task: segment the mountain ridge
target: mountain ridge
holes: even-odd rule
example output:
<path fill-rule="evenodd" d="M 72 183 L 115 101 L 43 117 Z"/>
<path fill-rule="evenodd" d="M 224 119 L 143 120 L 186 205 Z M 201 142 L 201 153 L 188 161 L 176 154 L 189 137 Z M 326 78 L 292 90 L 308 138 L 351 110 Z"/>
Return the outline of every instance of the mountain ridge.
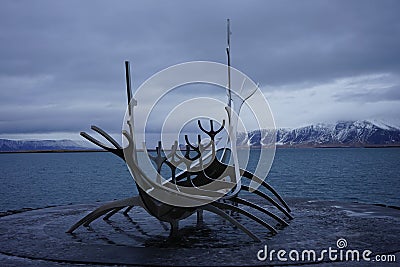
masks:
<path fill-rule="evenodd" d="M 360 120 L 358 121 L 341 121 L 332 124 L 324 123 L 318 123 L 292 129 L 288 128 L 281 128 L 274 130 L 257 130 L 244 133 L 238 133 L 237 138 L 237 143 L 238 147 L 263 147 L 273 143 L 275 137 L 276 147 L 385 147 L 400 146 L 400 127 L 387 124 L 379 121 Z M 59 140 L 16 140 L 0 139 L 0 152 L 20 152 L 35 151 L 39 152 L 48 151 L 88 151 L 94 149 L 93 145 L 85 141 Z"/>
<path fill-rule="evenodd" d="M 45 151 L 62 151 L 83 150 L 88 150 L 91 148 L 82 142 L 65 139 L 61 140 L 18 140 L 0 139 L 0 152 L 15 152 L 38 151 L 38 152 Z"/>
<path fill-rule="evenodd" d="M 244 145 L 255 147 L 265 146 L 272 143 L 271 140 L 276 132 L 276 145 L 282 147 L 359 147 L 382 146 L 400 146 L 400 127 L 398 127 L 381 122 L 365 120 L 357 121 L 340 121 L 334 124 L 318 123 L 292 129 L 284 128 L 279 128 L 274 131 L 268 130 L 257 130 L 244 134 L 239 135 L 242 139 L 237 141 L 239 146 Z"/>

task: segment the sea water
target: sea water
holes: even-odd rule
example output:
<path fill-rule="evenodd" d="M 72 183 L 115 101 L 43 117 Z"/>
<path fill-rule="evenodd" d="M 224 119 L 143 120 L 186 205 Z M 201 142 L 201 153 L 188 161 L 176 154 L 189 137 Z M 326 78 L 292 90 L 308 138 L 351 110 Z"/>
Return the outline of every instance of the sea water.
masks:
<path fill-rule="evenodd" d="M 109 153 L 18 153 L 14 154 L 0 154 L 0 211 L 12 210 L 26 208 L 38 208 L 53 205 L 60 205 L 84 203 L 92 203 L 98 201 L 106 201 L 125 198 L 137 194 L 137 189 L 125 163 L 120 159 Z M 271 170 L 266 179 L 284 198 L 296 197 L 314 199 L 342 200 L 352 202 L 377 203 L 389 205 L 400 206 L 400 148 L 353 148 L 295 149 L 277 149 Z M 249 160 L 254 161 L 256 157 Z"/>

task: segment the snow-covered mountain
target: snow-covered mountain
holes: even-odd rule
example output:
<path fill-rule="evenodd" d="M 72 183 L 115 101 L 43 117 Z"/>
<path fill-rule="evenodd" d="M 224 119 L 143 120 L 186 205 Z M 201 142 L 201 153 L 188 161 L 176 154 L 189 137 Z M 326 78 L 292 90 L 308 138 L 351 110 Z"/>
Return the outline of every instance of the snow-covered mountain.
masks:
<path fill-rule="evenodd" d="M 324 147 L 347 146 L 351 147 L 380 146 L 400 146 L 400 127 L 389 125 L 383 122 L 362 120 L 364 121 L 342 121 L 335 124 L 325 124 L 321 123 L 293 129 L 282 128 L 275 130 L 258 130 L 245 133 L 238 133 L 237 138 L 237 146 L 249 146 L 255 147 L 266 146 L 272 144 L 276 137 L 276 144 L 280 146 L 289 147 Z M 86 141 L 56 140 L 14 140 L 0 139 L 0 152 L 29 151 L 64 150 L 76 150 L 99 149 Z"/>
<path fill-rule="evenodd" d="M 276 144 L 283 146 L 302 146 L 306 147 L 311 146 L 313 147 L 318 146 L 322 147 L 325 146 L 400 146 L 400 128 L 377 121 L 370 121 L 365 120 L 361 121 L 342 121 L 335 124 L 323 124 L 321 123 L 293 129 L 276 129 Z M 274 131 L 262 130 L 256 130 L 246 134 L 242 133 L 238 135 L 238 145 L 246 145 L 257 146 L 264 145 L 271 143 L 271 139 L 274 135 Z"/>
<path fill-rule="evenodd" d="M 37 151 L 58 150 L 84 150 L 89 148 L 85 143 L 68 140 L 16 140 L 0 139 L 0 152 L 5 152 L 28 151 Z"/>

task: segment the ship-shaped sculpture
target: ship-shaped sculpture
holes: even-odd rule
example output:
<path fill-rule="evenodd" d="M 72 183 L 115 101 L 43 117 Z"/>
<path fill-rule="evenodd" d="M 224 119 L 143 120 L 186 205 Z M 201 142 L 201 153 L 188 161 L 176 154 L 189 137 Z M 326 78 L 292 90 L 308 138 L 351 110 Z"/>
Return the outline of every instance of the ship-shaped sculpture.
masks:
<path fill-rule="evenodd" d="M 114 201 L 101 206 L 90 213 L 73 225 L 67 232 L 72 234 L 80 225 L 87 226 L 95 220 L 103 216 L 106 220 L 123 209 L 126 216 L 133 207 L 140 207 L 159 220 L 170 223 L 170 236 L 174 236 L 178 233 L 179 221 L 197 213 L 197 222 L 201 223 L 203 219 L 203 211 L 208 211 L 218 215 L 232 224 L 256 241 L 260 241 L 259 237 L 237 220 L 230 213 L 234 212 L 251 220 L 266 228 L 272 234 L 278 233 L 276 225 L 287 226 L 292 217 L 290 208 L 276 190 L 261 178 L 247 170 L 240 168 L 237 158 L 235 115 L 240 113 L 240 109 L 244 102 L 252 96 L 254 92 L 249 93 L 234 104 L 231 90 L 230 41 L 230 32 L 228 19 L 228 46 L 226 50 L 228 59 L 227 69 L 228 73 L 228 104 L 224 107 L 228 118 L 217 125 L 214 120 L 209 119 L 209 126 L 203 125 L 201 120 L 197 120 L 198 129 L 208 138 L 204 139 L 198 134 L 194 145 L 188 135 L 184 135 L 185 145 L 183 150 L 177 139 L 167 150 L 159 140 L 154 154 L 146 153 L 145 144 L 138 144 L 135 135 L 135 107 L 138 101 L 132 96 L 129 61 L 125 63 L 128 105 L 128 110 L 125 119 L 126 127 L 122 133 L 125 140 L 124 148 L 108 134 L 97 126 L 90 127 L 110 142 L 111 146 L 102 143 L 85 132 L 81 132 L 82 136 L 98 146 L 116 155 L 126 162 L 138 188 L 138 195 L 125 199 Z M 264 201 L 268 202 L 273 209 L 268 209 L 239 196 L 240 191 L 246 191 L 259 196 Z M 223 131 L 227 132 L 230 146 L 217 148 L 216 141 Z M 155 172 L 149 172 L 141 167 L 140 156 L 145 157 L 154 164 Z M 277 222 L 271 225 L 250 211 L 255 210 Z M 256 184 L 261 188 L 253 188 L 249 185 L 242 184 L 242 178 Z M 170 177 L 163 177 L 162 168 L 169 168 Z M 153 192 L 162 192 L 163 198 L 157 197 Z M 171 202 L 172 198 L 179 199 Z"/>

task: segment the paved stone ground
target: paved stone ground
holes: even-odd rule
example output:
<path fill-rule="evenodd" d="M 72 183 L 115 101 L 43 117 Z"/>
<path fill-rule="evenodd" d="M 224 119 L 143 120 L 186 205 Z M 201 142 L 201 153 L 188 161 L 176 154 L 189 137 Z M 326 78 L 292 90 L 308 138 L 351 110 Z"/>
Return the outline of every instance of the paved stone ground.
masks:
<path fill-rule="evenodd" d="M 169 226 L 158 221 L 139 208 L 133 208 L 127 217 L 118 212 L 109 221 L 97 220 L 88 227 L 80 227 L 73 235 L 64 233 L 70 226 L 100 204 L 60 206 L 20 212 L 10 212 L 0 217 L 0 266 L 133 266 L 156 265 L 185 266 L 189 265 L 200 266 L 274 265 L 331 266 L 399 266 L 400 258 L 400 212 L 399 208 L 357 203 L 348 203 L 333 201 L 315 201 L 303 199 L 290 199 L 289 203 L 295 218 L 288 227 L 280 228 L 278 234 L 272 236 L 265 228 L 238 215 L 233 215 L 264 241 L 255 244 L 249 237 L 233 227 L 225 221 L 210 213 L 205 213 L 205 225 L 196 227 L 195 215 L 181 222 L 179 236 L 172 240 L 168 238 Z M 267 245 L 268 251 L 284 249 L 288 254 L 290 250 L 315 250 L 319 256 L 321 251 L 330 247 L 346 253 L 347 250 L 372 251 L 371 259 L 380 254 L 395 255 L 397 262 L 391 263 L 365 262 L 331 262 L 326 254 L 322 262 L 278 261 L 275 252 L 273 260 L 259 261 L 256 253 Z M 336 243 L 339 238 L 346 238 L 347 246 L 339 250 Z M 269 206 L 265 205 L 269 210 L 280 213 Z M 265 218 L 262 214 L 255 212 L 257 216 Z"/>

